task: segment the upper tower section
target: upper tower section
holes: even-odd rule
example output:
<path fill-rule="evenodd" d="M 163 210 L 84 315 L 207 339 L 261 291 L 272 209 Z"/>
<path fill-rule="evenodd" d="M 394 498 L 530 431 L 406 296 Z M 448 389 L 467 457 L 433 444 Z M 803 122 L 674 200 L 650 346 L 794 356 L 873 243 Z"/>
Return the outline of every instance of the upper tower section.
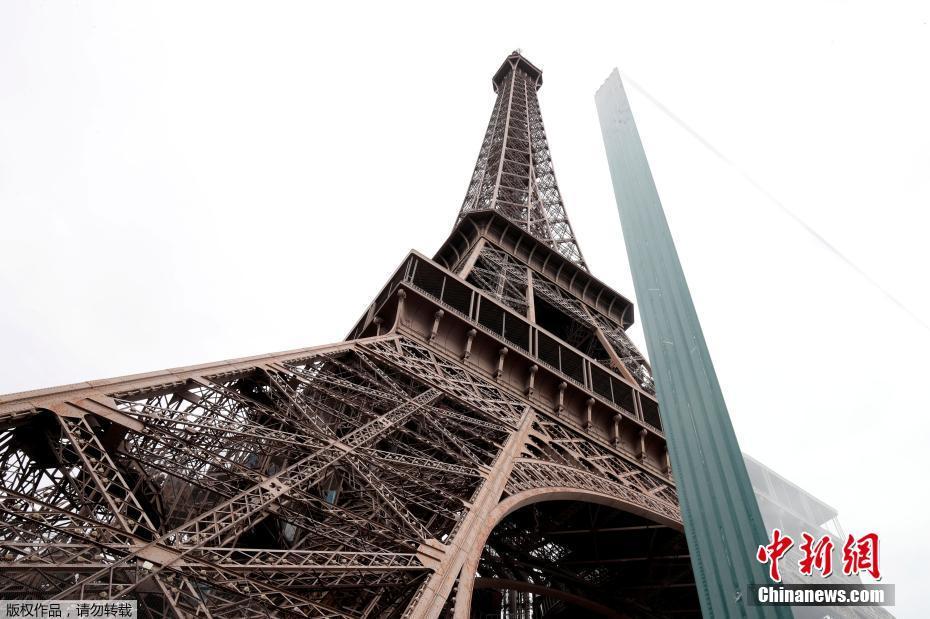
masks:
<path fill-rule="evenodd" d="M 465 199 L 459 215 L 474 211 L 496 211 L 583 269 L 587 268 L 567 217 L 555 176 L 536 91 L 542 85 L 542 71 L 521 55 L 520 51 L 514 51 L 506 59 L 492 79 L 497 98 Z"/>

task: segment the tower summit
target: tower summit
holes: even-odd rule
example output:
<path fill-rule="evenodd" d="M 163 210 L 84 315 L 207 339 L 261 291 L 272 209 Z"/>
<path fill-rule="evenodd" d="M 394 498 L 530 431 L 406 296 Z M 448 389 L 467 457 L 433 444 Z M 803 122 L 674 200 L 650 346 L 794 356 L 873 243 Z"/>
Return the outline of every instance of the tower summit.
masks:
<path fill-rule="evenodd" d="M 566 215 L 536 97 L 543 73 L 517 52 L 494 75 L 496 101 L 464 202 L 452 232 L 432 259 L 411 251 L 364 312 L 344 342 L 0 397 L 0 592 L 3 599 L 136 599 L 141 617 L 485 617 L 566 619 L 570 617 L 698 617 L 700 613 L 676 491 L 649 366 L 625 333 L 634 318 L 631 302 L 589 273 Z M 335 290 L 326 302 L 341 303 Z"/>

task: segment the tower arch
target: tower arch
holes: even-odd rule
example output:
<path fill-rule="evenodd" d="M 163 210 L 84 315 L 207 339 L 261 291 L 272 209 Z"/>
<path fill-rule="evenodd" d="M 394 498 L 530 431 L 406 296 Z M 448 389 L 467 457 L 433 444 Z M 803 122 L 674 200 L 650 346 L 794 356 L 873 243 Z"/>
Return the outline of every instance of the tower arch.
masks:
<path fill-rule="evenodd" d="M 676 610 L 676 616 L 688 616 L 688 610 L 700 615 L 690 573 L 689 559 L 681 523 L 652 513 L 615 495 L 581 488 L 564 486 L 550 486 L 524 490 L 503 499 L 489 515 L 483 535 L 468 554 L 463 565 L 456 591 L 454 614 L 455 619 L 468 619 L 475 616 L 482 616 L 480 604 L 475 604 L 475 590 L 491 589 L 529 593 L 536 597 L 549 598 L 563 602 L 565 606 L 584 610 L 596 616 L 611 617 L 631 616 L 608 605 L 609 595 L 602 601 L 571 591 L 523 579 L 492 577 L 481 570 L 482 558 L 487 558 L 489 552 L 501 556 L 500 550 L 495 550 L 490 542 L 496 530 L 516 513 L 538 506 L 557 505 L 565 507 L 565 513 L 579 506 L 585 506 L 589 516 L 602 519 L 600 523 L 591 522 L 589 531 L 565 529 L 559 533 L 583 536 L 605 533 L 604 528 L 615 529 L 608 533 L 623 533 L 628 536 L 662 531 L 666 543 L 676 549 L 674 555 L 663 555 L 671 568 L 678 567 L 678 581 L 668 583 L 682 590 L 678 596 L 682 604 Z M 528 532 L 531 536 L 538 535 L 536 542 L 540 548 L 549 543 L 558 545 L 551 530 Z M 536 510 L 549 518 L 548 525 L 560 524 L 553 509 Z M 633 560 L 647 557 L 617 556 L 604 557 L 609 561 Z M 660 582 L 642 585 L 660 587 Z M 533 616 L 543 616 L 537 611 Z M 550 613 L 554 605 L 548 605 Z M 549 616 L 569 616 L 555 614 Z M 545 541 L 547 533 L 550 539 Z"/>

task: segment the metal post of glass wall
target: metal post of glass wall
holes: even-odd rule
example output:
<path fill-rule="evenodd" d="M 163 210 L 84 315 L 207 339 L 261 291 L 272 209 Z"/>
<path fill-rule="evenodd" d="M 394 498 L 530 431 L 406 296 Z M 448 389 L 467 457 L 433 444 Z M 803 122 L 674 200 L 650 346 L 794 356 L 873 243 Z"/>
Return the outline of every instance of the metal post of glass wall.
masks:
<path fill-rule="evenodd" d="M 684 276 L 620 76 L 616 69 L 596 94 L 598 112 L 623 231 L 677 487 L 683 520 L 703 615 L 707 617 L 743 617 L 790 618 L 792 614 L 789 608 L 753 606 L 748 599 L 748 585 L 767 582 L 766 568 L 754 558 L 758 546 L 767 542 L 763 522 Z"/>

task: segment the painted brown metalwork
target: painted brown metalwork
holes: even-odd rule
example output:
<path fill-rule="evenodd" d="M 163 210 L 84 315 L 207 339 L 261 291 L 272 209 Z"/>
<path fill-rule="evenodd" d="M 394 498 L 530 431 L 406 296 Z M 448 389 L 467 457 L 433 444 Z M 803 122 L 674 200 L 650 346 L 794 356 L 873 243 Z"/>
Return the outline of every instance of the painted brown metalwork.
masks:
<path fill-rule="evenodd" d="M 144 617 L 464 617 L 670 616 L 697 615 L 697 602 L 648 364 L 624 332 L 632 321 L 631 303 L 589 274 L 564 211 L 539 110 L 540 71 L 515 51 L 493 78 L 498 99 L 456 227 L 434 259 L 410 253 L 343 343 L 0 397 L 0 598 L 133 598 Z"/>
<path fill-rule="evenodd" d="M 493 78 L 497 99 L 461 211 L 462 215 L 471 211 L 489 210 L 497 211 L 553 248 L 573 262 L 585 268 L 584 260 L 567 217 L 556 180 L 536 91 L 542 84 L 542 72 L 515 51 L 505 61 Z"/>

